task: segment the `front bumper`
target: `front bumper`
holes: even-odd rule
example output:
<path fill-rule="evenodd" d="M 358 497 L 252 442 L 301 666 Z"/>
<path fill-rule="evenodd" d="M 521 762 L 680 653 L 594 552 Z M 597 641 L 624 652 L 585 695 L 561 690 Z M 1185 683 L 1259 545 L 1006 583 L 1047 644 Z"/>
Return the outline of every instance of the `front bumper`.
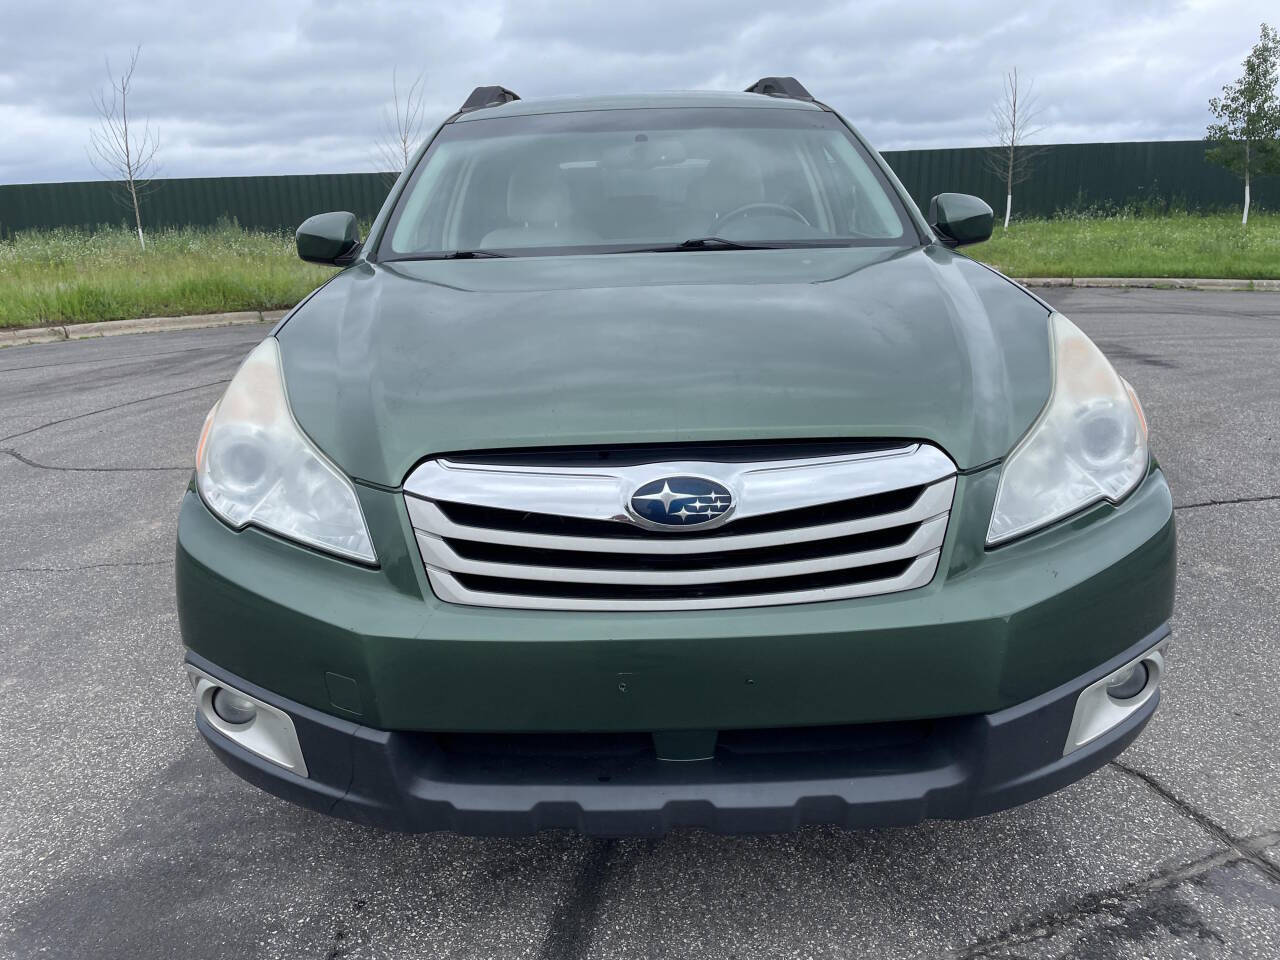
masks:
<path fill-rule="evenodd" d="M 293 721 L 309 775 L 300 776 L 245 750 L 197 712 L 197 725 L 219 758 L 241 777 L 278 796 L 331 815 L 382 828 L 407 831 L 449 830 L 471 834 L 524 834 L 548 828 L 568 828 L 595 835 L 659 835 L 679 826 L 734 833 L 787 831 L 808 824 L 833 824 L 851 828 L 913 824 L 927 818 L 959 819 L 983 815 L 1037 798 L 1085 776 L 1120 753 L 1136 738 L 1158 706 L 1158 690 L 1119 724 L 1064 757 L 1063 750 L 1079 694 L 1097 680 L 1164 642 L 1169 630 L 1163 626 L 1099 668 L 1023 704 L 989 714 L 912 723 L 873 724 L 791 736 L 739 739 L 722 744 L 711 759 L 685 763 L 657 760 L 652 752 L 596 742 L 595 749 L 495 752 L 485 739 L 460 747 L 457 738 L 369 728 L 287 701 L 192 654 L 187 661 L 200 671 L 286 712 Z"/>
<path fill-rule="evenodd" d="M 230 531 L 189 491 L 181 509 L 176 564 L 180 624 L 190 663 L 292 717 L 310 776 L 298 777 L 238 748 L 201 717 L 200 728 L 229 766 L 273 792 L 340 816 L 394 828 L 513 834 L 558 825 L 603 834 L 657 833 L 681 823 L 733 831 L 786 829 L 810 821 L 865 825 L 979 815 L 1039 796 L 1084 775 L 1125 748 L 1156 708 L 1156 696 L 1096 740 L 1063 756 L 1078 693 L 1166 633 L 1174 599 L 1175 537 L 1171 495 L 1154 464 L 1145 481 L 1119 505 L 1100 504 L 1043 531 L 990 551 L 982 547 L 1000 471 L 996 467 L 960 475 L 937 575 L 928 586 L 892 595 L 770 608 L 643 613 L 529 611 L 448 605 L 432 595 L 400 493 L 356 485 L 381 565 L 376 570 L 333 559 L 256 530 Z M 684 737 L 719 740 L 711 759 L 684 763 L 658 759 L 654 746 Z M 593 744 L 503 754 L 481 741 L 584 736 Z M 750 732 L 789 742 L 787 749 L 763 749 Z M 624 745 L 651 738 L 647 753 Z"/>
<path fill-rule="evenodd" d="M 982 548 L 999 474 L 994 468 L 960 477 L 937 575 L 926 587 L 884 596 L 767 608 L 643 613 L 531 611 L 463 606 L 441 602 L 431 592 L 400 494 L 357 486 L 381 565 L 375 570 L 323 556 L 252 528 L 237 532 L 225 527 L 191 491 L 181 507 L 176 563 L 179 620 L 186 647 L 215 665 L 294 702 L 371 728 L 414 731 L 677 731 L 860 724 L 996 713 L 1067 683 L 1117 655 L 1171 618 L 1175 568 L 1175 537 L 1170 492 L 1158 468 L 1119 506 L 1103 504 L 1022 540 L 989 551 Z"/>

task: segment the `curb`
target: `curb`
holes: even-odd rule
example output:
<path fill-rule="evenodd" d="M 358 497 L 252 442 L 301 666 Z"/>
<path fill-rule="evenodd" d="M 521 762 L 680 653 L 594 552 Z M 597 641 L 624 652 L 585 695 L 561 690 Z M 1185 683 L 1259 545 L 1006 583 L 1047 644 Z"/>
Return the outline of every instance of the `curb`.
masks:
<path fill-rule="evenodd" d="M 1028 287 L 1067 287 L 1135 289 L 1178 289 L 1220 291 L 1265 291 L 1280 292 L 1280 280 L 1263 279 L 1159 278 L 1112 278 L 1104 277 L 1082 278 L 1047 277 L 1043 278 L 1022 278 L 1017 281 Z"/>
<path fill-rule="evenodd" d="M 154 317 L 32 328 L 0 329 L 0 347 L 47 343 L 141 333 L 175 331 L 278 321 L 289 311 L 283 310 L 247 311 L 174 317 Z"/>

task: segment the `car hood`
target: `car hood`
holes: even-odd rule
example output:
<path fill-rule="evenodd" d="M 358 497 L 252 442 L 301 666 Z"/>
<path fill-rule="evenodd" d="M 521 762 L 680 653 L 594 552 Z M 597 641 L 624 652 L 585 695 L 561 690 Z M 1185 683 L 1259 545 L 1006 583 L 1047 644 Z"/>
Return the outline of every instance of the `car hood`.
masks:
<path fill-rule="evenodd" d="M 860 248 L 634 254 L 358 264 L 335 277 L 296 311 L 278 331 L 290 401 L 300 425 L 343 469 L 358 479 L 394 487 L 427 455 L 501 448 L 815 438 L 917 438 L 937 443 L 964 470 L 1005 456 L 1045 404 L 1052 386 L 1046 306 L 991 270 L 939 246 L 919 249 Z"/>

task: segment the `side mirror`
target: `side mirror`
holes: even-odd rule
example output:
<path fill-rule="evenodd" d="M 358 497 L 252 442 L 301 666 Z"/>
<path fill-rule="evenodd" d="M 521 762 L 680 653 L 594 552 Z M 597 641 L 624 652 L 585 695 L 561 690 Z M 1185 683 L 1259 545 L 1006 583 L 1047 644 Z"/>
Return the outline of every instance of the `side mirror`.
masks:
<path fill-rule="evenodd" d="M 349 212 L 331 212 L 309 217 L 296 231 L 296 245 L 298 256 L 304 261 L 341 266 L 351 262 L 360 243 L 356 216 Z"/>
<path fill-rule="evenodd" d="M 942 193 L 932 198 L 929 207 L 928 223 L 947 246 L 952 247 L 985 241 L 991 237 L 993 226 L 993 210 L 987 203 L 978 197 L 955 193 Z"/>

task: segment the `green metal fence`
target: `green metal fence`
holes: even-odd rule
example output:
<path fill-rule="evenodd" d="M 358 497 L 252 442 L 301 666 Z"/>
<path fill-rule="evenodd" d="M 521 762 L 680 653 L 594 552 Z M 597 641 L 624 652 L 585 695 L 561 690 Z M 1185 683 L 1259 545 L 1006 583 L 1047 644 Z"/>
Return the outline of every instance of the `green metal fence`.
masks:
<path fill-rule="evenodd" d="M 1230 172 L 1205 160 L 1206 143 L 1199 141 L 1174 141 L 1065 144 L 1044 147 L 1031 163 L 1031 179 L 1014 187 L 1014 215 L 1042 217 L 1089 208 L 1102 209 L 1131 204 L 1160 210 L 1170 204 L 1191 210 L 1208 211 L 1238 208 L 1242 201 L 1242 182 Z M 886 151 L 883 155 L 923 210 L 932 196 L 945 191 L 971 193 L 982 197 L 1001 215 L 1005 205 L 1005 186 L 987 167 L 988 148 L 961 148 L 935 150 Z M 1261 209 L 1280 209 L 1280 176 L 1257 179 L 1252 191 L 1254 204 Z"/>
<path fill-rule="evenodd" d="M 170 179 L 153 181 L 143 199 L 143 227 L 210 226 L 230 218 L 247 228 L 293 230 L 300 222 L 315 213 L 333 210 L 349 210 L 370 221 L 381 205 L 394 179 L 387 174 L 336 174 Z M 119 185 L 100 181 L 86 182 L 0 185 L 0 236 L 31 229 L 72 226 L 85 227 L 132 222 L 132 211 L 121 206 Z"/>
<path fill-rule="evenodd" d="M 1194 211 L 1238 208 L 1243 190 L 1239 180 L 1226 171 L 1205 161 L 1202 140 L 1057 145 L 1045 147 L 1033 163 L 1031 180 L 1015 188 L 1014 215 L 1044 217 L 1066 210 L 1133 203 L 1159 206 L 1170 201 Z M 144 224 L 151 228 L 214 224 L 232 218 L 245 227 L 291 230 L 309 215 L 329 210 L 350 210 L 366 222 L 377 212 L 393 180 L 386 174 L 310 175 L 172 179 L 155 181 L 144 202 Z M 129 214 L 118 202 L 118 187 L 105 182 L 0 185 L 0 236 L 23 230 L 69 226 L 90 227 L 127 222 Z M 931 150 L 885 151 L 884 156 L 923 209 L 932 195 L 946 190 L 983 196 L 999 214 L 1004 208 L 1004 186 L 986 168 L 984 147 Z M 1280 176 L 1257 180 L 1252 191 L 1258 208 L 1280 209 Z"/>

